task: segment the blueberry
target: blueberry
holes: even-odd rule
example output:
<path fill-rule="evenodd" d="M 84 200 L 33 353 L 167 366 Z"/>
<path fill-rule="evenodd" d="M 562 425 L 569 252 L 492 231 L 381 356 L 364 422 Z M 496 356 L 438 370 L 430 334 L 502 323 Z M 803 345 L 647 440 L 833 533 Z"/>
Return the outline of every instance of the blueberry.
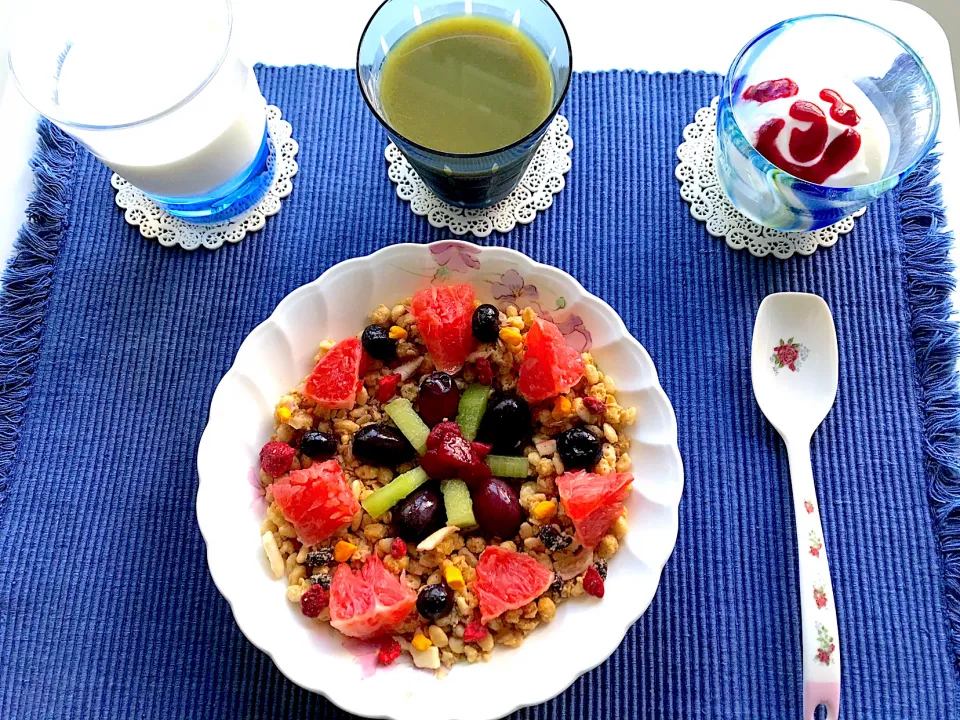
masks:
<path fill-rule="evenodd" d="M 335 455 L 337 451 L 337 443 L 335 438 L 331 434 L 317 431 L 304 433 L 300 441 L 300 452 L 314 460 L 326 459 Z"/>
<path fill-rule="evenodd" d="M 601 455 L 601 444 L 597 437 L 590 432 L 582 428 L 572 428 L 558 435 L 557 442 L 557 450 L 566 469 L 588 469 L 597 463 Z"/>
<path fill-rule="evenodd" d="M 531 412 L 527 402 L 518 396 L 507 393 L 498 393 L 490 400 L 482 421 L 478 436 L 479 440 L 494 445 L 494 453 L 506 455 L 518 454 L 532 430 Z"/>
<path fill-rule="evenodd" d="M 499 310 L 494 306 L 490 304 L 482 304 L 475 309 L 472 319 L 472 333 L 477 340 L 481 342 L 493 342 L 498 339 L 499 331 Z"/>
<path fill-rule="evenodd" d="M 424 586 L 419 593 L 416 602 L 417 611 L 420 615 L 430 620 L 436 620 L 446 615 L 452 610 L 454 603 L 454 592 L 443 583 Z"/>
<path fill-rule="evenodd" d="M 396 355 L 397 341 L 391 338 L 387 329 L 379 325 L 371 324 L 364 329 L 361 338 L 363 349 L 371 356 L 376 359 L 386 362 L 395 359 Z"/>

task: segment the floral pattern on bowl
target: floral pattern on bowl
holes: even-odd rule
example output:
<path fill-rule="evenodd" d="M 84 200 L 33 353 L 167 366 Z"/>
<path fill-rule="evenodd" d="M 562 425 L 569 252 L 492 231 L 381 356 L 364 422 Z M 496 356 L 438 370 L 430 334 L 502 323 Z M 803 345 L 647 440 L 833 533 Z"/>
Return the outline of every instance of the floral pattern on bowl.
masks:
<path fill-rule="evenodd" d="M 547 296 L 553 296 L 553 307 L 541 299 L 541 292 L 536 285 L 526 283 L 522 275 L 515 269 L 510 268 L 495 279 L 486 276 L 482 281 L 489 284 L 494 304 L 504 312 L 510 304 L 521 310 L 530 306 L 539 316 L 550 320 L 556 324 L 570 346 L 582 352 L 587 351 L 592 347 L 592 336 L 579 315 L 561 312 L 566 306 L 566 299 L 554 291 L 547 290 Z M 458 242 L 450 241 L 435 243 L 430 246 L 430 254 L 438 266 L 431 279 L 431 284 L 440 284 L 462 282 L 456 274 L 477 275 L 483 268 L 480 258 L 481 247 Z"/>

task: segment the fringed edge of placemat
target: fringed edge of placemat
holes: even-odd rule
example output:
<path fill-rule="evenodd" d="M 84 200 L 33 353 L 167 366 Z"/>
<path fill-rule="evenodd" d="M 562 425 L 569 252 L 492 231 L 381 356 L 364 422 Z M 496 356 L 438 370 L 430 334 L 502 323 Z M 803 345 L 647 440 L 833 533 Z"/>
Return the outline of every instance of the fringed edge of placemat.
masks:
<path fill-rule="evenodd" d="M 949 628 L 949 641 L 955 669 L 960 674 L 960 378 L 957 371 L 960 342 L 957 323 L 953 318 L 952 293 L 956 285 L 950 254 L 953 243 L 953 235 L 944 229 L 946 222 L 941 185 L 937 182 L 939 155 L 930 155 L 903 183 L 899 191 L 902 235 L 905 246 L 904 272 L 915 354 L 921 418 L 924 424 L 924 458 L 934 529 L 939 550 Z"/>
<path fill-rule="evenodd" d="M 8 479 L 15 461 L 25 408 L 29 395 L 41 346 L 46 309 L 61 241 L 68 227 L 72 176 L 77 147 L 75 142 L 48 121 L 41 121 L 38 127 L 39 140 L 37 150 L 30 162 L 35 178 L 35 187 L 29 198 L 25 221 L 18 234 L 11 257 L 0 279 L 0 411 L 0 511 L 5 503 L 9 490 Z"/>

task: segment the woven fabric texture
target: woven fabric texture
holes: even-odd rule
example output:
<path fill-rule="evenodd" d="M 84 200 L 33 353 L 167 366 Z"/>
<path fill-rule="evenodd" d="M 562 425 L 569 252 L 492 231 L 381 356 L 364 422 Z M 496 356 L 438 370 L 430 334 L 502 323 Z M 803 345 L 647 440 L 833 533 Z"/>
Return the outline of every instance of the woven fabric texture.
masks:
<path fill-rule="evenodd" d="M 941 421 L 956 410 L 949 361 L 956 346 L 942 304 L 950 283 L 932 160 L 905 186 L 882 198 L 834 248 L 780 262 L 730 250 L 690 217 L 673 174 L 682 129 L 720 89 L 714 74 L 577 73 L 564 108 L 575 144 L 567 187 L 531 226 L 488 238 L 567 271 L 614 307 L 652 356 L 677 413 L 686 476 L 678 543 L 652 605 L 613 656 L 549 704 L 516 713 L 518 718 L 799 718 L 801 689 L 797 556 L 785 449 L 752 397 L 749 358 L 753 319 L 764 295 L 783 290 L 815 291 L 830 303 L 839 333 L 841 374 L 836 406 L 813 439 L 813 461 L 839 613 L 844 668 L 842 707 L 844 718 L 949 718 L 959 712 L 950 617 L 956 613 L 958 479 L 948 451 L 957 434 Z M 285 680 L 266 656 L 245 641 L 209 577 L 194 510 L 197 479 L 195 455 L 211 395 L 244 337 L 291 291 L 339 261 L 397 242 L 420 242 L 445 237 L 397 199 L 385 173 L 385 135 L 361 101 L 353 72 L 305 67 L 257 69 L 264 94 L 291 121 L 300 149 L 295 190 L 261 232 L 214 252 L 169 250 L 139 236 L 114 204 L 109 170 L 48 126 L 37 162 L 40 187 L 0 301 L 0 373 L 4 378 L 0 434 L 0 630 L 0 718 L 341 718 L 342 711 Z"/>

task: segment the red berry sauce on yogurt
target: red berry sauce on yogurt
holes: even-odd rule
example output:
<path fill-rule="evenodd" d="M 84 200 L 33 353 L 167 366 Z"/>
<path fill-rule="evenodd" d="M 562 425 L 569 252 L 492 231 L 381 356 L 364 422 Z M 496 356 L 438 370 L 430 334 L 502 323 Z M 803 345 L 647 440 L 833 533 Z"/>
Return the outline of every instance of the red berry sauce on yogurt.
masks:
<path fill-rule="evenodd" d="M 749 85 L 740 97 L 745 101 L 737 107 L 737 120 L 758 152 L 779 168 L 811 183 L 842 187 L 867 184 L 881 179 L 889 156 L 890 142 L 889 132 L 879 112 L 860 89 L 852 83 L 826 85 L 821 82 L 780 78 Z"/>

